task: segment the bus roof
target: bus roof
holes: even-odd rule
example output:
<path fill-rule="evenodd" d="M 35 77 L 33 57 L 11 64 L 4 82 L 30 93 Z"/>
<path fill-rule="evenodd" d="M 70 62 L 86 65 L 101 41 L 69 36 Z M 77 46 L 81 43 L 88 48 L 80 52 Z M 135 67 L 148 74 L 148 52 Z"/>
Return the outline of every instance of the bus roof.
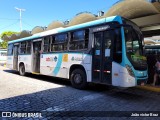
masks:
<path fill-rule="evenodd" d="M 103 18 L 101 19 L 88 22 L 72 26 L 64 28 L 61 27 L 61 28 L 54 29 L 46 31 L 39 33 L 33 35 L 28 37 L 22 38 L 8 42 L 8 44 L 19 42 L 25 41 L 29 40 L 34 39 L 45 36 L 58 33 L 61 33 L 74 30 L 83 28 L 91 26 L 96 25 L 102 24 L 107 22 L 116 21 L 120 23 L 121 24 L 122 24 L 122 20 L 120 16 L 113 16 L 111 17 Z"/>

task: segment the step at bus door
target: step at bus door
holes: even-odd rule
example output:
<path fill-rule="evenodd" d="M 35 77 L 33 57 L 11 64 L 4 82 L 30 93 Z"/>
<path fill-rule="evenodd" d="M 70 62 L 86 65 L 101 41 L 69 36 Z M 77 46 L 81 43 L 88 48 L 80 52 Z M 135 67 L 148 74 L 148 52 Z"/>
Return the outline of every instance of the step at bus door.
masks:
<path fill-rule="evenodd" d="M 33 73 L 40 73 L 40 59 L 41 49 L 41 45 L 42 41 L 36 40 L 38 41 L 33 41 L 33 66 L 32 64 L 33 69 Z"/>
<path fill-rule="evenodd" d="M 18 55 L 19 51 L 18 53 L 19 49 L 19 45 L 14 45 L 13 52 L 13 57 L 14 55 L 13 60 L 13 68 L 14 70 L 18 70 Z"/>
<path fill-rule="evenodd" d="M 106 30 L 108 31 L 103 31 L 94 33 L 94 41 L 93 56 L 92 73 L 92 78 L 93 82 L 108 84 L 112 84 L 111 80 L 112 78 L 112 56 L 113 58 L 112 51 L 112 46 L 113 48 L 112 42 L 114 37 L 113 34 L 113 30 Z"/>

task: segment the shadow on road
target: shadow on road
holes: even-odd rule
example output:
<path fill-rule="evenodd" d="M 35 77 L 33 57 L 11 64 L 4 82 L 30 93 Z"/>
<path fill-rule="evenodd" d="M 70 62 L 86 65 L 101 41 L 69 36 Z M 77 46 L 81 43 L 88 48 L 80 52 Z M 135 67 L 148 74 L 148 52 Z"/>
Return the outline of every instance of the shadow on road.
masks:
<path fill-rule="evenodd" d="M 41 112 L 43 117 L 45 118 L 49 117 L 54 118 L 52 117 L 57 117 L 57 113 L 58 113 L 58 117 L 64 117 L 61 113 L 62 111 L 62 113 L 66 111 L 72 111 L 78 113 L 77 115 L 80 116 L 78 111 L 90 111 L 90 113 L 92 113 L 92 111 L 103 111 L 101 112 L 108 111 L 147 111 L 145 112 L 153 110 L 153 107 L 154 107 L 155 112 L 157 110 L 158 112 L 159 108 L 159 103 L 155 106 L 153 106 L 149 104 L 144 104 L 146 103 L 153 102 L 153 98 L 148 98 L 146 101 L 146 97 L 132 94 L 126 94 L 121 92 L 113 93 L 108 93 L 104 95 L 104 93 L 92 91 L 85 91 L 79 90 L 69 87 L 58 87 L 60 88 L 55 88 L 41 91 L 39 92 L 23 95 L 18 96 L 0 100 L 0 111 L 27 112 Z M 154 102 L 158 103 L 160 101 L 156 99 L 155 98 Z M 75 113 L 73 116 L 76 117 Z M 66 115 L 65 117 L 67 117 L 67 113 Z M 101 114 L 99 114 L 100 118 Z M 82 116 L 80 117 L 84 117 L 86 116 Z"/>
<path fill-rule="evenodd" d="M 29 73 L 28 72 L 26 76 L 23 77 L 26 77 L 33 78 L 34 80 L 38 79 L 36 80 L 40 80 L 53 83 L 60 85 L 70 86 L 71 88 L 71 84 L 69 80 L 68 79 L 64 79 L 50 76 L 41 75 L 37 75 Z M 99 92 L 113 89 L 113 87 L 105 85 L 90 83 L 87 89 L 85 90 L 95 91 L 99 91 Z M 13 74 L 19 75 L 19 72 L 18 72 L 14 70 L 2 70 L 5 72 Z"/>
<path fill-rule="evenodd" d="M 160 111 L 160 105 L 159 103 L 160 99 L 159 94 L 154 93 L 152 92 L 148 92 L 134 88 L 122 89 L 117 88 L 104 85 L 91 84 L 88 88 L 87 90 L 79 90 L 72 88 L 70 82 L 66 80 L 47 76 L 41 75 L 26 74 L 28 75 L 25 77 L 34 78 L 33 81 L 35 82 L 38 80 L 40 80 L 57 84 L 63 85 L 62 87 L 58 87 L 41 91 L 28 94 L 21 95 L 4 99 L 2 97 L 0 100 L 0 111 L 27 112 L 41 112 L 43 117 L 46 118 L 51 117 L 49 118 L 57 117 L 57 112 L 60 118 L 65 116 L 62 116 L 61 112 L 70 111 L 76 112 L 77 113 L 72 116 L 76 117 L 76 114 L 81 115 L 78 111 L 90 111 L 91 115 L 90 117 L 92 117 L 92 111 L 103 111 L 101 112 L 110 111 L 135 111 L 133 112 L 140 111 Z M 12 70 L 5 70 L 3 71 L 11 74 L 18 75 L 18 72 L 16 72 Z M 81 117 L 86 117 L 82 115 Z M 101 114 L 99 114 L 100 118 Z M 28 87 L 26 90 L 29 89 Z"/>
<path fill-rule="evenodd" d="M 122 100 L 137 101 L 143 101 L 144 99 L 148 99 L 149 96 L 146 96 L 146 93 L 150 94 L 150 93 L 144 90 L 140 90 L 136 88 L 131 88 L 121 89 L 117 87 L 109 86 L 105 85 L 95 84 L 91 83 L 93 84 L 89 84 L 88 88 L 85 90 L 79 90 L 78 91 L 87 92 L 94 92 L 99 94 L 103 94 L 104 96 L 108 96 L 118 99 Z M 36 80 L 40 80 L 53 83 L 56 84 L 66 86 L 66 89 L 69 88 L 73 90 L 73 91 L 77 91 L 77 90 L 77 89 L 72 88 L 71 85 L 70 81 L 69 80 L 57 78 L 43 75 L 36 75 L 28 73 L 26 76 L 26 77 L 33 78 L 35 79 L 33 79 L 36 83 Z M 4 70 L 4 72 L 5 72 L 18 75 L 19 73 L 17 71 L 11 70 Z M 152 94 L 151 92 L 152 95 L 157 94 L 153 92 Z"/>
<path fill-rule="evenodd" d="M 70 86 L 70 82 L 68 80 L 64 79 L 62 79 L 54 77 L 42 75 L 36 75 L 29 73 L 27 73 L 26 76 L 22 76 L 24 77 L 33 78 L 34 80 L 38 79 L 36 80 L 40 80 L 53 83 L 57 84 L 62 85 Z M 12 70 L 2 70 L 5 72 L 13 74 L 19 75 L 19 72 Z"/>

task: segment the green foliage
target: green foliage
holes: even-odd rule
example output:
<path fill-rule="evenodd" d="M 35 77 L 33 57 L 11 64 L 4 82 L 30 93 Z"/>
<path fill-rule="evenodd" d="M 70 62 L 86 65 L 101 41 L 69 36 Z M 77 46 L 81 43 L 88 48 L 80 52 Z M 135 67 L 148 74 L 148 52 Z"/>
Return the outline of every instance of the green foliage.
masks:
<path fill-rule="evenodd" d="M 6 49 L 8 46 L 8 40 L 3 39 L 5 35 L 6 36 L 11 36 L 13 34 L 17 34 L 19 32 L 10 31 L 7 31 L 3 32 L 0 36 L 0 38 L 4 41 L 0 42 L 0 48 Z"/>
<path fill-rule="evenodd" d="M 2 41 L 4 42 L 0 42 L 0 48 L 6 49 L 8 46 L 8 42 L 6 41 Z"/>
<path fill-rule="evenodd" d="M 17 34 L 19 32 L 10 31 L 7 31 L 3 32 L 0 36 L 0 38 L 4 40 L 3 37 L 7 35 L 7 36 L 11 36 L 13 34 Z"/>

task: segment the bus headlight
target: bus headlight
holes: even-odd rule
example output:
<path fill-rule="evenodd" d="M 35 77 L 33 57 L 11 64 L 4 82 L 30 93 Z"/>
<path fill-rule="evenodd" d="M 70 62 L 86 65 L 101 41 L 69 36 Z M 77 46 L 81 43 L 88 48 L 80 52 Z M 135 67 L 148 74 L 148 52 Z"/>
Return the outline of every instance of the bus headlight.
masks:
<path fill-rule="evenodd" d="M 130 76 L 131 75 L 133 78 L 135 76 L 133 71 L 131 67 L 128 65 L 126 65 L 126 68 Z"/>

